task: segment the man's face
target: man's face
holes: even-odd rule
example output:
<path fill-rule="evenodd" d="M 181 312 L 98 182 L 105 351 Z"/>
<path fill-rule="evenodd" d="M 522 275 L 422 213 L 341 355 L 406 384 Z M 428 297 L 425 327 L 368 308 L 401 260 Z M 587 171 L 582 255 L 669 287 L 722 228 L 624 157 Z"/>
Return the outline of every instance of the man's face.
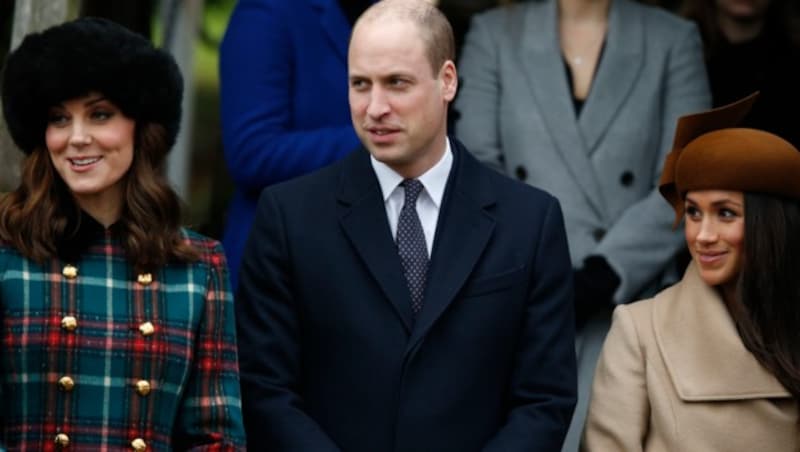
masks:
<path fill-rule="evenodd" d="M 349 100 L 353 124 L 360 139 L 373 156 L 407 178 L 417 177 L 438 162 L 445 148 L 447 104 L 455 97 L 457 82 L 455 66 L 449 60 L 434 74 L 426 54 L 425 44 L 416 25 L 410 22 L 383 18 L 358 24 L 353 33 L 348 54 L 349 76 Z"/>

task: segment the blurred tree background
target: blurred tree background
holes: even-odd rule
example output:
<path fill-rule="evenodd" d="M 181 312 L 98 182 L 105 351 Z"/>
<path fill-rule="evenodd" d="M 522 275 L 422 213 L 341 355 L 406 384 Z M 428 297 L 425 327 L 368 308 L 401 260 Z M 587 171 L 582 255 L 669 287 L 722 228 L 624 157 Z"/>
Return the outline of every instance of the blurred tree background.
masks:
<path fill-rule="evenodd" d="M 194 147 L 189 188 L 190 202 L 187 208 L 188 222 L 200 232 L 215 238 L 221 238 L 228 201 L 233 191 L 233 186 L 228 174 L 223 153 L 221 128 L 219 114 L 219 80 L 218 76 L 219 46 L 236 0 L 205 0 L 205 4 L 196 49 L 194 62 L 195 72 L 195 111 L 192 141 Z"/>

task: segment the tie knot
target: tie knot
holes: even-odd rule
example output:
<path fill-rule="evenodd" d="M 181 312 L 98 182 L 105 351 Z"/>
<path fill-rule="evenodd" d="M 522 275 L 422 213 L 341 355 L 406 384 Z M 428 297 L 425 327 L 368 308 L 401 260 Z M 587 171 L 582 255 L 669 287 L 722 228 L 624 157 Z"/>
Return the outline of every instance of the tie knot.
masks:
<path fill-rule="evenodd" d="M 405 193 L 405 203 L 409 205 L 415 204 L 417 199 L 423 188 L 422 184 L 419 180 L 415 179 L 406 179 L 400 184 L 404 187 Z"/>

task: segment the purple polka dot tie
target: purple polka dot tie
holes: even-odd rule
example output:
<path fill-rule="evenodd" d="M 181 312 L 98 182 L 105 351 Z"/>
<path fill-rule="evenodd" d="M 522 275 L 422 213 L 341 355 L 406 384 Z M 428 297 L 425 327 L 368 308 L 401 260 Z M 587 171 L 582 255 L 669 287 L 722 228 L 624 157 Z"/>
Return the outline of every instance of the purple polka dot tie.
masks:
<path fill-rule="evenodd" d="M 413 314 L 416 315 L 422 307 L 429 260 L 425 237 L 416 208 L 416 201 L 424 186 L 417 179 L 407 179 L 401 183 L 405 191 L 405 201 L 399 216 L 396 237 L 397 247 L 411 295 L 411 305 Z"/>

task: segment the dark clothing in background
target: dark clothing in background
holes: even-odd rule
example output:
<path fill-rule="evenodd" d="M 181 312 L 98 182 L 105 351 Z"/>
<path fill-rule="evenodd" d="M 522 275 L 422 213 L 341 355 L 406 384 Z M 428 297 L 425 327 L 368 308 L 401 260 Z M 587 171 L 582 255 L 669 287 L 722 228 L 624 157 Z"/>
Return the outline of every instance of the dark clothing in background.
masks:
<path fill-rule="evenodd" d="M 770 31 L 769 26 L 765 26 L 764 32 L 755 39 L 744 43 L 732 44 L 721 37 L 719 43 L 710 53 L 707 64 L 714 106 L 720 106 L 737 100 L 757 90 L 761 90 L 761 95 L 744 121 L 743 126 L 762 129 L 776 134 L 788 140 L 796 147 L 800 147 L 800 120 L 796 114 L 786 114 L 800 106 L 800 48 L 792 44 L 791 40 L 783 35 Z"/>
<path fill-rule="evenodd" d="M 372 0 L 337 0 L 344 14 L 351 26 L 353 25 L 357 19 L 373 2 Z"/>

